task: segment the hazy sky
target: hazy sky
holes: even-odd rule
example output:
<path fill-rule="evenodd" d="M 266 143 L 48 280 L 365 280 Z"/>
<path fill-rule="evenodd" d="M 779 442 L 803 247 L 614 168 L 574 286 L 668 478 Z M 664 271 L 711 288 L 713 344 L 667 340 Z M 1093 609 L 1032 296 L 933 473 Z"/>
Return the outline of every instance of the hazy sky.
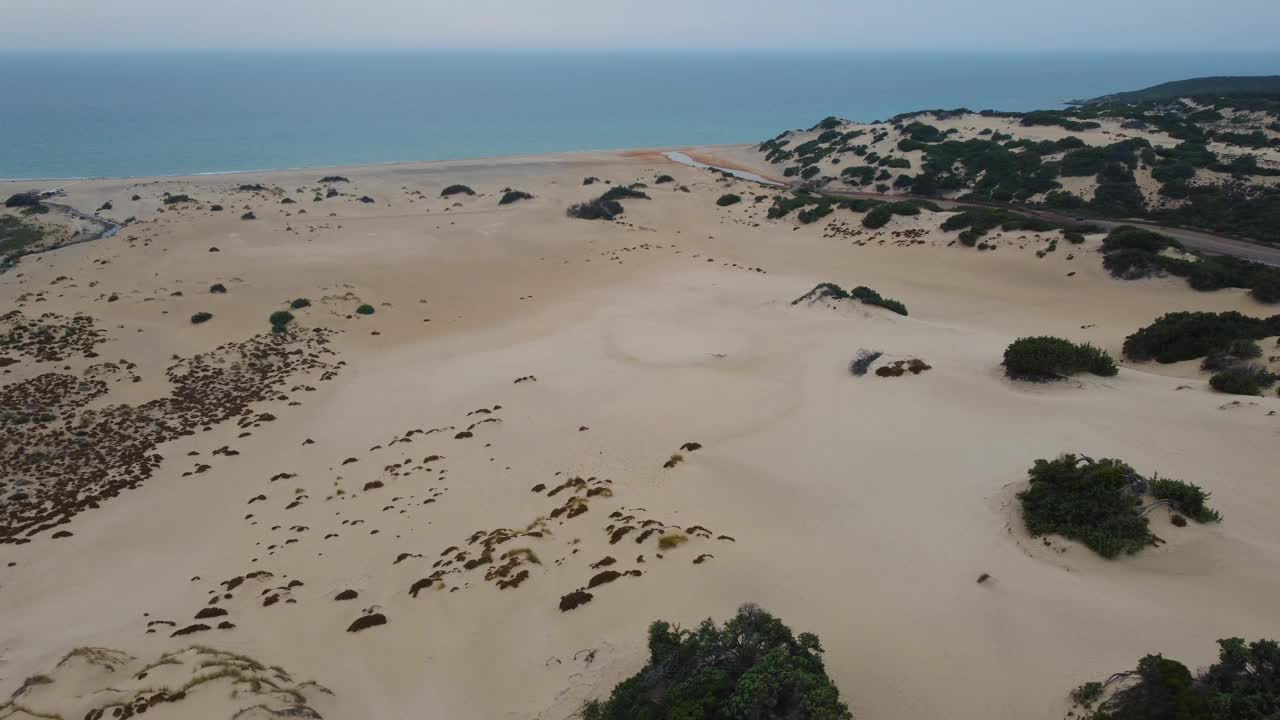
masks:
<path fill-rule="evenodd" d="M 0 0 L 0 49 L 41 48 L 325 48 L 618 48 L 1009 49 L 1280 50 L 1280 0 L 425 0 Z"/>

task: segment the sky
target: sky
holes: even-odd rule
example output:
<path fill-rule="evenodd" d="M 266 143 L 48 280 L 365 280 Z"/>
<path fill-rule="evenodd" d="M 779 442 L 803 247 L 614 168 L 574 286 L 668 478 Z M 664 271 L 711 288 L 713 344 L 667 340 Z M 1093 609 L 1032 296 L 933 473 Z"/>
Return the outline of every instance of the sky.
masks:
<path fill-rule="evenodd" d="M 1194 52 L 1280 49 L 1280 0 L 472 0 L 0 0 L 0 50 L 27 49 L 331 48 L 678 49 L 1013 50 L 1169 50 Z"/>

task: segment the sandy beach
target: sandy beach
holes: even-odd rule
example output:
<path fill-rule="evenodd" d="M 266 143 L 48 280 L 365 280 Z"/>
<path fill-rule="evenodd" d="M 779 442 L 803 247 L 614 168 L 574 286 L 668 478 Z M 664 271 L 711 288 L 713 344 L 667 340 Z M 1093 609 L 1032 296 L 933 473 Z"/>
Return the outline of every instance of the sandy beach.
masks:
<path fill-rule="evenodd" d="M 930 210 L 871 231 L 846 209 L 812 225 L 765 217 L 777 191 L 640 150 L 176 178 L 64 181 L 62 203 L 127 225 L 115 236 L 25 257 L 0 282 L 0 334 L 21 322 L 60 329 L 42 358 L 32 348 L 0 347 L 5 402 L 46 407 L 21 421 L 6 407 L 0 593 L 0 698 L 16 698 L 3 718 L 84 718 L 108 699 L 181 686 L 199 664 L 235 670 L 147 710 L 156 718 L 270 718 L 297 704 L 325 718 L 566 719 L 645 663 L 645 628 L 657 618 L 690 625 L 754 601 L 823 643 L 829 673 L 860 720 L 1064 718 L 1070 689 L 1160 651 L 1196 667 L 1213 661 L 1217 638 L 1280 635 L 1280 486 L 1275 482 L 1280 398 L 1215 394 L 1196 363 L 1122 363 L 1117 377 L 1020 384 L 1003 376 L 1000 355 L 1013 338 L 1045 334 L 1094 343 L 1119 359 L 1124 338 L 1168 311 L 1276 312 L 1237 289 L 1199 294 L 1177 277 L 1120 282 L 1102 270 L 1098 236 L 1039 255 L 1059 233 L 992 232 L 992 252 L 961 247 Z M 1163 508 L 1150 516 L 1161 546 L 1109 561 L 1071 541 L 1028 537 L 1014 500 L 1033 461 L 1067 452 L 1124 459 L 1136 468 L 1207 487 L 1225 522 L 1176 528 Z M 76 462 L 58 470 L 65 492 L 15 481 L 47 449 L 24 444 L 43 414 L 85 418 Z M 908 305 L 908 317 L 860 303 L 791 303 L 821 282 L 869 286 Z M 618 222 L 570 219 L 566 207 L 638 181 L 650 199 L 626 199 Z M 920 358 L 932 368 L 917 375 L 852 377 L 846 367 L 861 348 L 884 352 L 882 363 Z M 769 174 L 747 145 L 681 149 L 700 161 Z M 273 338 L 267 317 L 290 311 L 290 331 Z M 563 611 L 561 599 L 582 588 L 591 601 Z M 0 197 L 41 185 L 0 182 Z M 618 577 L 587 588 L 605 567 Z M 498 204 L 513 189 L 533 198 Z M 386 623 L 349 631 L 367 616 Z"/>

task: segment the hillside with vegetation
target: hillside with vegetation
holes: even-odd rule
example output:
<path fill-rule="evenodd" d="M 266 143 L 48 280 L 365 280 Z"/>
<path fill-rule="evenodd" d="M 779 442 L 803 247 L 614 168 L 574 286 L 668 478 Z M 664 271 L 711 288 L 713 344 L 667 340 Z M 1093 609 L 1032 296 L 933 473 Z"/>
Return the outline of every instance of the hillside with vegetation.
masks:
<path fill-rule="evenodd" d="M 1184 97 L 1262 95 L 1280 95 L 1280 75 L 1267 76 L 1212 76 L 1167 82 L 1139 90 L 1109 94 L 1086 100 L 1071 102 L 1067 104 L 1082 105 L 1120 103 L 1137 103 L 1179 99 Z"/>
<path fill-rule="evenodd" d="M 762 159 L 805 187 L 988 202 L 1043 209 L 1082 217 L 1143 219 L 1271 243 L 1280 243 L 1280 89 L 1263 78 L 1231 84 L 1240 90 L 1234 95 L 1191 95 L 1170 99 L 1110 100 L 1103 98 L 1075 108 L 1021 113 L 962 109 L 920 111 L 865 125 L 830 116 L 807 130 L 788 131 L 757 145 Z M 1192 90 L 1209 86 L 1206 79 L 1177 85 Z M 1159 97 L 1155 87 L 1137 97 Z"/>

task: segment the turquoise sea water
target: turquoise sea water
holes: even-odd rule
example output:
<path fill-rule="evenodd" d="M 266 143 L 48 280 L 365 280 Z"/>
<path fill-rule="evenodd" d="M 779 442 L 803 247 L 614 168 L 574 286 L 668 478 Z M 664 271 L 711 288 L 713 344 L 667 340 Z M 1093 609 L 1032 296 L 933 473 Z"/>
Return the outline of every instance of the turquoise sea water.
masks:
<path fill-rule="evenodd" d="M 785 129 L 810 126 L 829 114 L 869 121 L 916 109 L 965 107 L 1025 110 L 1060 106 L 1062 99 L 1094 96 L 1198 75 L 1280 73 L 1280 54 L 1119 54 L 771 52 L 294 52 L 0 53 L 0 179 L 157 175 L 494 156 L 559 151 L 761 141 Z"/>

